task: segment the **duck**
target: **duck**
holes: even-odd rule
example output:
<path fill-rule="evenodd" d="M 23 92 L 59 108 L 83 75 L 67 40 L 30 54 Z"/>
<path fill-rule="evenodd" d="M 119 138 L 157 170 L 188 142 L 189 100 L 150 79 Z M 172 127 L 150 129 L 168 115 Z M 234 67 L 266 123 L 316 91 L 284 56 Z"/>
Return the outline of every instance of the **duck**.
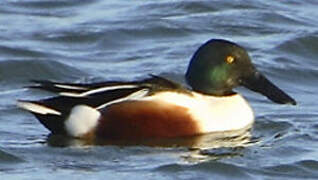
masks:
<path fill-rule="evenodd" d="M 265 96 L 274 103 L 296 105 L 296 101 L 290 96 L 271 82 L 252 64 L 251 59 L 246 50 L 241 46 L 231 41 L 222 39 L 210 39 L 197 49 L 191 59 L 185 74 L 186 86 L 158 75 L 149 75 L 146 79 L 131 81 L 108 81 L 93 83 L 68 83 L 45 80 L 33 80 L 33 84 L 28 88 L 44 90 L 58 94 L 41 100 L 18 100 L 17 106 L 33 114 L 51 133 L 79 139 L 116 139 L 120 140 L 162 138 L 173 138 L 195 136 L 211 133 L 220 133 L 244 129 L 254 124 L 254 112 L 245 98 L 233 89 L 241 86 Z"/>

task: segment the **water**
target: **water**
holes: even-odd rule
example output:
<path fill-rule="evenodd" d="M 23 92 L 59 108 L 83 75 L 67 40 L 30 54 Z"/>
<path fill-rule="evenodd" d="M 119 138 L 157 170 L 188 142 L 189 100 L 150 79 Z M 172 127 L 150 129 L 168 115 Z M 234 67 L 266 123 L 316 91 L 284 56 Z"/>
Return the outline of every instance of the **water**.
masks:
<path fill-rule="evenodd" d="M 317 104 L 318 50 L 318 21 L 317 2 L 313 0 L 301 1 L 292 0 L 279 2 L 274 0 L 222 1 L 149 1 L 145 2 L 86 0 L 44 0 L 1 0 L 0 5 L 0 165 L 0 179 L 55 179 L 59 178 L 94 179 L 142 179 L 291 179 L 318 179 L 318 137 Z M 15 107 L 15 99 L 35 99 L 52 95 L 44 92 L 27 90 L 23 87 L 28 85 L 30 79 L 52 79 L 60 81 L 87 82 L 116 79 L 121 80 L 139 79 L 149 74 L 161 75 L 180 81 L 192 54 L 198 46 L 211 38 L 225 38 L 236 42 L 247 48 L 256 66 L 270 79 L 295 98 L 299 104 L 294 107 L 274 104 L 263 97 L 242 88 L 238 89 L 249 101 L 255 110 L 256 122 L 251 132 L 253 142 L 248 147 L 225 148 L 196 148 L 170 146 L 166 147 L 156 147 L 141 145 L 105 145 L 101 146 L 83 145 L 73 141 L 56 145 L 47 139 L 48 131 L 31 115 Z"/>

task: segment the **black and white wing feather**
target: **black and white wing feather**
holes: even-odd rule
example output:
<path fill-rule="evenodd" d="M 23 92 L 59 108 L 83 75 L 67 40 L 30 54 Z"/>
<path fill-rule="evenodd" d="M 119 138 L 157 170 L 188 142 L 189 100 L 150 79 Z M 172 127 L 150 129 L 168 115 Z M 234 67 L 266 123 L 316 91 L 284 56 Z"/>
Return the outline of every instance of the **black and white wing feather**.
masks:
<path fill-rule="evenodd" d="M 161 77 L 155 76 L 151 76 L 150 78 L 140 81 L 125 82 L 113 81 L 104 82 L 87 84 L 75 83 L 63 83 L 51 81 L 31 81 L 37 84 L 29 87 L 30 88 L 40 89 L 51 92 L 58 93 L 58 96 L 37 101 L 19 101 L 22 102 L 26 102 L 35 104 L 46 107 L 51 108 L 55 111 L 59 112 L 62 114 L 69 112 L 72 107 L 79 104 L 87 105 L 94 108 L 99 109 L 111 104 L 125 100 L 135 100 L 142 97 L 153 94 L 157 92 L 169 90 L 188 92 L 182 86 L 176 83 Z M 49 113 L 50 111 L 45 112 Z M 37 111 L 41 112 L 40 110 Z"/>
<path fill-rule="evenodd" d="M 59 95 L 57 96 L 35 101 L 21 100 L 17 103 L 19 107 L 28 111 L 35 115 L 45 127 L 47 127 L 52 133 L 65 133 L 64 122 L 69 116 L 72 110 L 80 105 L 84 105 L 98 111 L 112 104 L 130 100 L 138 100 L 146 96 L 149 96 L 161 91 L 165 91 L 169 90 L 176 91 L 180 91 L 187 93 L 188 91 L 178 84 L 158 76 L 152 76 L 149 78 L 141 81 L 123 82 L 112 81 L 97 83 L 86 84 L 64 83 L 49 81 L 32 81 L 36 84 L 29 87 L 56 93 Z"/>

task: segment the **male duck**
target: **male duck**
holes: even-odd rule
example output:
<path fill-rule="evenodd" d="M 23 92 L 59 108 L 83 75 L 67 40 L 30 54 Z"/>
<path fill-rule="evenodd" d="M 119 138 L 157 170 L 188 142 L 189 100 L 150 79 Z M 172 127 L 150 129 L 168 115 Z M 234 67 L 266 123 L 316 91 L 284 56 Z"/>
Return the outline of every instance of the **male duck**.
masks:
<path fill-rule="evenodd" d="M 37 85 L 30 87 L 58 93 L 59 96 L 37 101 L 19 101 L 18 106 L 33 113 L 45 127 L 49 129 L 53 134 L 60 134 L 83 139 L 99 138 L 118 139 L 147 138 L 168 138 L 197 135 L 205 133 L 223 132 L 243 129 L 251 125 L 254 120 L 253 111 L 242 96 L 233 91 L 233 88 L 241 85 L 264 95 L 274 102 L 282 104 L 296 104 L 295 100 L 273 84 L 260 73 L 252 64 L 249 56 L 244 48 L 232 42 L 218 39 L 212 39 L 205 43 L 196 51 L 191 60 L 185 76 L 187 83 L 193 88 L 191 90 L 164 78 L 155 76 L 140 81 L 126 82 L 112 81 L 99 83 L 85 84 L 62 83 L 47 81 L 34 81 Z"/>

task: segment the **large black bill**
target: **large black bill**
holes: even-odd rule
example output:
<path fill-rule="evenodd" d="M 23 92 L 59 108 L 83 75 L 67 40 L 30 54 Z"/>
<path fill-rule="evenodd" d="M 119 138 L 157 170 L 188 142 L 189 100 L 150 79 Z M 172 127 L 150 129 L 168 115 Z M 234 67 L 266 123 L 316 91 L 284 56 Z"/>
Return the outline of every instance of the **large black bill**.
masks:
<path fill-rule="evenodd" d="M 258 72 L 254 72 L 253 75 L 250 76 L 243 80 L 242 81 L 242 85 L 253 91 L 258 92 L 262 94 L 271 100 L 276 103 L 283 104 L 289 104 L 296 105 L 296 101 L 291 97 L 276 86 L 272 83 L 264 76 Z"/>

